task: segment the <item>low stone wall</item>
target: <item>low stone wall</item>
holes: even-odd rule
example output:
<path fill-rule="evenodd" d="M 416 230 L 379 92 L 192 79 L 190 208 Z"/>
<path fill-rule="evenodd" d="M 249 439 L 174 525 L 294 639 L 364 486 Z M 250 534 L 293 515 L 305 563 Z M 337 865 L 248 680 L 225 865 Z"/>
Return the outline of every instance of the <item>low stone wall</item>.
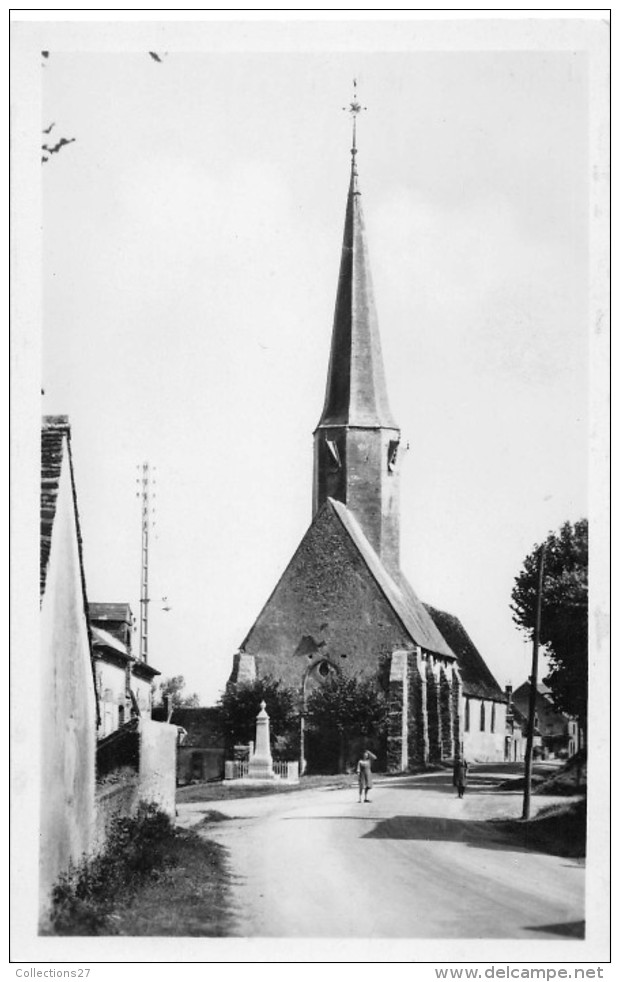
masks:
<path fill-rule="evenodd" d="M 104 845 L 111 822 L 118 815 L 130 815 L 134 812 L 139 800 L 139 785 L 137 772 L 126 773 L 120 772 L 116 775 L 112 775 L 107 782 L 98 786 L 96 790 L 95 802 L 96 818 L 96 848 L 100 849 Z"/>
<path fill-rule="evenodd" d="M 138 724 L 138 759 L 136 767 L 123 765 L 107 774 L 104 780 L 98 784 L 95 797 L 96 817 L 96 848 L 100 849 L 105 843 L 107 832 L 114 817 L 118 815 L 128 816 L 134 813 L 140 802 L 154 803 L 171 818 L 175 819 L 177 727 L 141 717 Z"/>

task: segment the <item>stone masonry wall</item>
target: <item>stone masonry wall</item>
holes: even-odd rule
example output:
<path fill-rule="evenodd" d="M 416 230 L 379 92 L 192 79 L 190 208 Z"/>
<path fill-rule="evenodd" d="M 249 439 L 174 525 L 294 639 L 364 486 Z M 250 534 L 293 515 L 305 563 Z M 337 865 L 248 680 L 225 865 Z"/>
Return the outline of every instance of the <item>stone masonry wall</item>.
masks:
<path fill-rule="evenodd" d="M 282 680 L 285 685 L 300 690 L 304 674 L 311 665 L 326 660 L 338 666 L 343 673 L 358 676 L 377 676 L 382 663 L 389 660 L 393 651 L 410 647 L 411 640 L 332 509 L 325 509 L 309 529 L 286 570 L 242 645 L 245 655 L 255 655 L 257 676 L 271 675 Z"/>
<path fill-rule="evenodd" d="M 452 758 L 454 754 L 454 738 L 453 715 L 452 686 L 452 674 L 449 666 L 443 664 L 440 666 L 439 679 L 440 723 L 443 757 Z"/>
<path fill-rule="evenodd" d="M 399 772 L 406 771 L 408 767 L 409 696 L 408 663 L 410 652 L 406 651 L 395 651 L 392 656 L 390 670 L 390 676 L 387 707 L 387 728 L 388 732 L 387 751 L 387 766 L 389 772 Z"/>
<path fill-rule="evenodd" d="M 461 714 L 462 702 L 462 679 L 457 665 L 452 665 L 452 685 L 451 689 L 452 705 L 453 745 L 454 749 L 453 752 L 455 757 L 461 757 L 463 736 L 462 729 L 462 718 Z"/>
<path fill-rule="evenodd" d="M 427 764 L 429 756 L 429 742 L 428 727 L 426 666 L 419 647 L 409 657 L 409 701 L 408 750 L 409 767 L 413 769 L 423 767 Z"/>
<path fill-rule="evenodd" d="M 429 657 L 426 664 L 428 732 L 429 736 L 429 760 L 433 762 L 441 761 L 443 755 L 441 724 L 440 694 L 438 666 L 436 666 L 433 659 Z"/>

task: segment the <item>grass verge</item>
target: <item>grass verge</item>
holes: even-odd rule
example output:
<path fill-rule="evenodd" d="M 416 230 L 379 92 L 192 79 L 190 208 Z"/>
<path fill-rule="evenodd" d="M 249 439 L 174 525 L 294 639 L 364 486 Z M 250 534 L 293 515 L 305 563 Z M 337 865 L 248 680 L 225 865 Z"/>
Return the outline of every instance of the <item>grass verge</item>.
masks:
<path fill-rule="evenodd" d="M 336 789 L 357 786 L 357 779 L 355 775 L 337 775 L 325 776 L 317 775 L 308 777 L 303 776 L 298 784 L 289 784 L 277 781 L 267 785 L 260 785 L 253 787 L 247 784 L 238 785 L 235 781 L 206 783 L 177 788 L 176 803 L 204 802 L 263 796 L 268 795 L 293 793 L 309 789 L 320 788 Z"/>
<path fill-rule="evenodd" d="M 512 838 L 525 848 L 569 858 L 583 858 L 586 854 L 586 838 L 587 832 L 586 823 L 587 807 L 585 798 L 578 801 L 551 805 L 543 809 L 533 818 L 526 821 L 509 820 L 492 822 L 501 832 L 508 832 Z"/>
<path fill-rule="evenodd" d="M 152 806 L 142 804 L 133 818 L 119 817 L 112 823 L 105 850 L 96 856 L 84 861 L 60 879 L 53 892 L 50 928 L 43 933 L 66 936 L 84 935 L 221 936 L 226 935 L 230 920 L 228 878 L 224 848 L 191 831 L 174 828 L 168 817 Z"/>

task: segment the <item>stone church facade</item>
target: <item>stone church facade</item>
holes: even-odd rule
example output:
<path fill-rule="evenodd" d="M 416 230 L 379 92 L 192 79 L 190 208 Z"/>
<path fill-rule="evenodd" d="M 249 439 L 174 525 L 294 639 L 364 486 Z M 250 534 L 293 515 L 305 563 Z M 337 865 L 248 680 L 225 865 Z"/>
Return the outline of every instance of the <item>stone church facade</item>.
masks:
<path fill-rule="evenodd" d="M 374 678 L 388 696 L 387 766 L 390 771 L 405 771 L 461 754 L 463 691 L 458 658 L 400 569 L 400 432 L 389 407 L 369 263 L 354 144 L 324 407 L 314 434 L 313 520 L 287 567 L 236 654 L 229 685 L 269 675 L 299 692 L 302 709 L 309 689 L 323 684 L 335 673 Z"/>

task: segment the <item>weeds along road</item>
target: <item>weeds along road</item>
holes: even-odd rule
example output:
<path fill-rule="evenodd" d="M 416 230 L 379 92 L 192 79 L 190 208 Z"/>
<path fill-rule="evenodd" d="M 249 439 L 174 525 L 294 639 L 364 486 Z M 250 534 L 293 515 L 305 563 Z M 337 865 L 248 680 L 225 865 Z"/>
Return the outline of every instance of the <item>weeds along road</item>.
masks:
<path fill-rule="evenodd" d="M 473 771 L 465 799 L 455 797 L 449 773 L 377 780 L 369 804 L 358 804 L 356 788 L 309 790 L 294 794 L 179 805 L 179 824 L 190 827 L 213 808 L 230 819 L 209 825 L 202 833 L 226 846 L 229 851 L 236 925 L 232 934 L 245 937 L 436 938 L 545 938 L 558 940 L 579 935 L 579 924 L 584 918 L 584 862 L 522 849 L 484 822 L 488 818 L 520 816 L 522 796 L 496 789 L 501 776 Z M 559 799 L 534 797 L 533 812 Z"/>

